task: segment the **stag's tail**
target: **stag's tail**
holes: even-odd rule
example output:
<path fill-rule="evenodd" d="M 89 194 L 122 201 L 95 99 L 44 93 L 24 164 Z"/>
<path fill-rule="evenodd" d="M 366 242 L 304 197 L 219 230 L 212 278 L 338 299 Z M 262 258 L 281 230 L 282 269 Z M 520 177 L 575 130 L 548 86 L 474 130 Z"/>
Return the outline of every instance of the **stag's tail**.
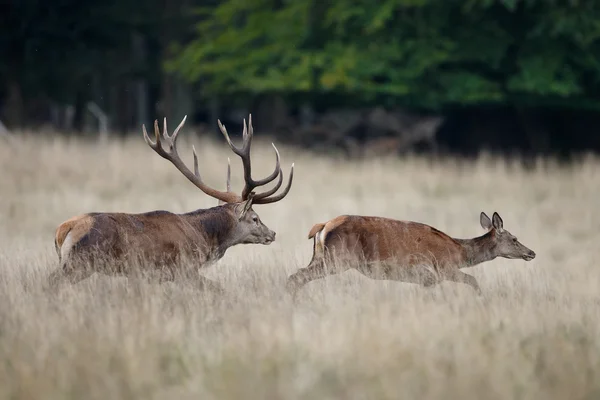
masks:
<path fill-rule="evenodd" d="M 67 236 L 75 224 L 74 221 L 67 221 L 63 223 L 56 229 L 54 242 L 56 251 L 60 262 L 61 260 L 61 248 Z"/>
<path fill-rule="evenodd" d="M 93 222 L 93 218 L 88 215 L 80 215 L 82 216 L 77 216 L 65 221 L 58 226 L 55 232 L 55 246 L 59 259 L 59 260 L 64 259 L 76 242 L 78 242 L 84 235 L 88 233 L 92 226 Z"/>
<path fill-rule="evenodd" d="M 313 254 L 313 258 L 320 258 L 324 256 L 326 231 L 324 233 L 325 223 L 316 223 L 311 229 L 309 233 L 308 238 L 310 239 L 314 238 Z"/>

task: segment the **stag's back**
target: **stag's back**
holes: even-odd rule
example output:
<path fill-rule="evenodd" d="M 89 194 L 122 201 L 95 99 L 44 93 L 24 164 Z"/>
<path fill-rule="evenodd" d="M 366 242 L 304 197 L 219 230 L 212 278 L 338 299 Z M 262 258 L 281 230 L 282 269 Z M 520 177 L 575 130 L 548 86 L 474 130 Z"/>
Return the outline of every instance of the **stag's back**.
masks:
<path fill-rule="evenodd" d="M 458 262 L 464 255 L 464 251 L 458 242 L 446 234 L 428 225 L 410 221 L 403 221 L 380 217 L 349 215 L 344 215 L 333 219 L 324 224 L 316 224 L 310 232 L 315 238 L 315 249 L 321 247 L 327 250 L 331 256 L 340 257 L 363 258 L 367 261 L 377 261 L 389 259 L 395 259 L 401 262 L 413 262 L 417 259 L 426 258 L 429 262 L 442 263 L 449 261 Z"/>
<path fill-rule="evenodd" d="M 74 217 L 64 222 L 56 229 L 55 238 L 55 246 L 60 259 L 65 260 L 76 252 L 78 256 L 99 252 L 103 255 L 113 257 L 119 257 L 127 254 L 139 256 L 148 259 L 174 259 L 179 252 L 193 249 L 193 245 L 202 245 L 206 238 L 179 215 L 164 211 L 154 211 L 140 214 L 112 213 L 90 213 Z"/>

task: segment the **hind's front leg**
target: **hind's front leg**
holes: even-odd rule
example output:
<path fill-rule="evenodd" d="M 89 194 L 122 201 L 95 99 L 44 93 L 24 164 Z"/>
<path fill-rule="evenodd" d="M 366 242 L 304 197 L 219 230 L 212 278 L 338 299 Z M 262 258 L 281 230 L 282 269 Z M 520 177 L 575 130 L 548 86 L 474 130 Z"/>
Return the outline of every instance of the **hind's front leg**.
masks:
<path fill-rule="evenodd" d="M 479 285 L 476 278 L 457 269 L 453 269 L 444 273 L 444 280 L 465 284 L 471 286 L 476 292 L 479 296 L 483 295 Z"/>

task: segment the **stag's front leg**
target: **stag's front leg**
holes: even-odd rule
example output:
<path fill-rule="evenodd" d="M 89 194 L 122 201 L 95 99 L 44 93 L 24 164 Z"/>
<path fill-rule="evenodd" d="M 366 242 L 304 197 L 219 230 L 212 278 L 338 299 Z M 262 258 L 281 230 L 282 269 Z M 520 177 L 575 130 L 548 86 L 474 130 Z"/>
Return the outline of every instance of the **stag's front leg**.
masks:
<path fill-rule="evenodd" d="M 174 278 L 173 280 L 175 284 L 183 286 L 191 285 L 194 289 L 215 294 L 222 295 L 226 293 L 222 286 L 218 283 L 201 275 L 197 268 L 190 268 L 181 271 L 181 272 L 173 274 Z"/>
<path fill-rule="evenodd" d="M 213 293 L 219 295 L 224 295 L 225 291 L 222 286 L 218 283 L 201 275 L 197 273 L 193 282 L 195 287 L 201 291 Z"/>

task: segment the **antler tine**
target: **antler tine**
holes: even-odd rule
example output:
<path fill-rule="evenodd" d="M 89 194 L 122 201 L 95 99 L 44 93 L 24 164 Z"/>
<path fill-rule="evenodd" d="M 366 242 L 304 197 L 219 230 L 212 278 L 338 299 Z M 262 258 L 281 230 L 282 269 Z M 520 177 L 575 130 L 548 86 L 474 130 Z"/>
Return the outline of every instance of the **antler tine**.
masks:
<path fill-rule="evenodd" d="M 279 178 L 278 183 L 271 189 L 265 192 L 256 195 L 254 199 L 262 199 L 267 197 L 273 194 L 280 188 L 283 181 L 283 173 L 280 164 L 280 156 L 279 152 L 273 142 L 272 145 L 276 154 L 276 171 Z M 263 180 L 268 181 L 263 184 L 269 183 L 268 179 L 272 177 L 270 176 Z M 263 183 L 260 180 L 259 183 Z"/>
<path fill-rule="evenodd" d="M 253 180 L 251 176 L 251 159 L 250 155 L 251 143 L 253 135 L 253 130 L 250 113 L 249 118 L 249 123 L 247 126 L 245 117 L 243 121 L 243 143 L 241 149 L 233 145 L 233 144 L 224 125 L 218 119 L 218 125 L 222 134 L 223 134 L 233 152 L 241 158 L 243 166 L 245 186 L 242 192 L 242 199 L 246 200 L 254 188 L 270 183 L 277 177 L 280 172 L 280 156 L 275 146 L 273 144 L 276 154 L 276 165 L 274 170 L 268 177 L 258 180 Z"/>
<path fill-rule="evenodd" d="M 243 122 L 243 130 L 242 134 L 243 140 L 242 148 L 245 150 L 247 149 L 248 143 L 248 128 L 246 123 L 246 119 L 244 117 Z"/>
<path fill-rule="evenodd" d="M 231 181 L 230 183 L 231 176 L 231 172 L 230 159 L 228 156 L 228 162 L 226 180 L 226 190 L 227 192 L 231 192 Z M 226 203 L 221 200 L 219 200 L 218 205 L 222 205 Z"/>
<path fill-rule="evenodd" d="M 149 146 L 153 148 L 156 144 L 156 143 L 151 141 L 150 137 L 148 135 L 147 131 L 145 127 L 145 124 L 143 124 L 142 127 L 143 132 L 143 136 L 145 141 Z"/>
<path fill-rule="evenodd" d="M 277 184 L 271 189 L 262 193 L 256 194 L 253 199 L 263 199 L 277 192 L 277 191 L 281 186 L 283 182 L 283 173 L 280 167 L 278 175 L 279 177 Z"/>
<path fill-rule="evenodd" d="M 167 158 L 168 156 L 164 149 L 163 150 L 162 144 L 160 138 L 160 132 L 158 126 L 158 122 L 156 119 L 154 122 L 154 129 L 155 141 L 153 142 L 150 138 L 147 132 L 144 123 L 142 126 L 143 130 L 143 134 L 145 142 L 158 154 L 163 158 Z"/>
<path fill-rule="evenodd" d="M 173 141 L 173 145 L 175 146 L 176 140 L 180 130 L 183 126 L 187 118 L 187 115 L 184 116 L 184 117 L 171 136 L 171 137 Z M 167 134 L 166 127 L 166 117 L 165 120 L 165 134 Z"/>
<path fill-rule="evenodd" d="M 249 114 L 248 127 L 247 126 L 246 141 L 245 146 L 247 145 L 248 149 L 248 153 L 250 151 L 251 143 L 253 136 L 253 131 L 252 118 L 251 114 Z"/>
<path fill-rule="evenodd" d="M 248 132 L 251 137 L 253 134 L 253 132 L 252 117 L 250 113 L 249 115 Z"/>
<path fill-rule="evenodd" d="M 276 178 L 280 171 L 281 170 L 280 165 L 280 155 L 276 147 L 272 142 L 272 146 L 275 152 L 276 158 L 276 163 L 274 171 L 270 175 L 265 178 L 258 180 L 252 180 L 254 187 L 262 186 L 272 181 Z"/>
<path fill-rule="evenodd" d="M 234 153 L 241 157 L 243 157 L 243 153 L 242 153 L 241 149 L 237 148 L 232 142 L 225 127 L 221 122 L 222 121 L 218 120 L 218 125 L 228 144 Z"/>
<path fill-rule="evenodd" d="M 198 159 L 194 144 L 192 146 L 194 162 L 194 175 L 199 178 L 200 178 L 200 176 L 198 164 Z"/>
<path fill-rule="evenodd" d="M 282 200 L 289 192 L 290 191 L 293 179 L 294 165 L 294 163 L 292 163 L 288 183 L 283 192 L 282 192 L 278 195 L 273 197 L 269 197 L 258 199 L 254 198 L 256 199 L 252 202 L 255 204 L 267 204 L 276 202 Z M 281 174 L 283 174 L 282 171 Z"/>
<path fill-rule="evenodd" d="M 237 195 L 228 191 L 226 192 L 219 191 L 210 187 L 203 182 L 200 176 L 198 165 L 198 157 L 194 146 L 192 146 L 194 161 L 194 172 L 190 171 L 178 154 L 176 146 L 177 137 L 187 118 L 187 114 L 182 120 L 170 137 L 167 130 L 167 121 L 164 117 L 163 127 L 164 125 L 163 138 L 169 147 L 169 151 L 165 150 L 162 144 L 160 131 L 158 125 L 158 119 L 154 123 L 156 141 L 152 142 L 148 135 L 144 124 L 142 125 L 144 138 L 147 144 L 158 154 L 162 157 L 170 161 L 185 177 L 206 194 L 212 197 L 220 200 L 224 202 L 238 202 L 242 199 Z"/>
<path fill-rule="evenodd" d="M 231 172 L 230 159 L 228 156 L 228 163 L 226 179 L 226 189 L 229 193 L 231 190 Z"/>

